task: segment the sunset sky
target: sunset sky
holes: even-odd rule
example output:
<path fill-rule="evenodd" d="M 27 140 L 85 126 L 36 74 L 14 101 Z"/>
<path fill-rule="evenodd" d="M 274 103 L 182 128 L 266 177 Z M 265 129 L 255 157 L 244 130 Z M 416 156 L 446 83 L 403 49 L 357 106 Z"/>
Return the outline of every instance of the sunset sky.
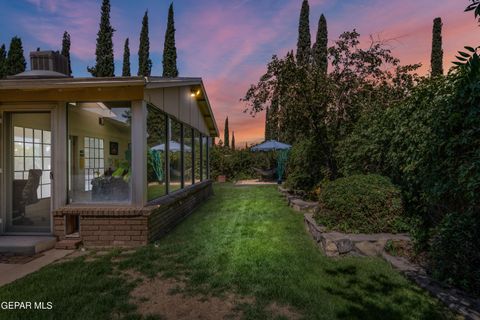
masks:
<path fill-rule="evenodd" d="M 179 76 L 198 76 L 203 77 L 219 127 L 222 131 L 225 117 L 229 116 L 230 128 L 234 130 L 238 146 L 263 140 L 264 113 L 255 118 L 243 113 L 244 105 L 239 101 L 251 83 L 255 83 L 265 70 L 265 66 L 273 54 L 283 55 L 296 46 L 298 18 L 302 0 L 174 0 Z M 393 39 L 390 43 L 393 52 L 404 64 L 423 62 L 422 73 L 427 73 L 429 69 L 432 21 L 438 16 L 443 18 L 444 58 L 445 64 L 449 67 L 455 53 L 465 45 L 477 45 L 479 30 L 473 14 L 462 13 L 468 0 L 412 0 L 392 1 L 370 0 L 310 0 L 310 22 L 313 40 L 315 36 L 319 15 L 324 12 L 328 22 L 329 38 L 331 44 L 344 31 L 356 28 L 366 45 L 370 34 L 377 35 L 384 39 Z M 72 69 L 75 77 L 89 76 L 86 70 L 87 66 L 94 65 L 96 37 L 99 21 L 101 0 L 0 0 L 0 43 L 9 44 L 10 38 L 16 35 L 22 38 L 26 57 L 35 48 L 60 50 L 64 29 L 72 35 Z M 153 63 L 152 75 L 161 75 L 163 43 L 169 0 L 111 0 L 112 8 L 111 22 L 116 31 L 114 35 L 114 44 L 117 76 L 121 73 L 124 38 L 130 37 L 132 75 L 137 73 L 137 61 L 138 41 L 143 14 L 148 8 L 150 21 L 150 50 Z"/>

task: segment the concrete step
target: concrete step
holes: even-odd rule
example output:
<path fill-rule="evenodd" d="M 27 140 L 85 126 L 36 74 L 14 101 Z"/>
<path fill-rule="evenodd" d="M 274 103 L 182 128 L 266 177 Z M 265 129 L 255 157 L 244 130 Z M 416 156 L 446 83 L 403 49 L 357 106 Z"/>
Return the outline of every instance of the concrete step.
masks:
<path fill-rule="evenodd" d="M 76 249 L 81 245 L 82 241 L 81 239 L 64 239 L 66 240 L 62 240 L 56 243 L 55 248 L 57 249 L 68 250 L 72 250 Z"/>
<path fill-rule="evenodd" d="M 4 253 L 18 255 L 33 255 L 50 249 L 54 247 L 57 240 L 56 237 L 48 236 L 0 236 L 0 253 Z"/>

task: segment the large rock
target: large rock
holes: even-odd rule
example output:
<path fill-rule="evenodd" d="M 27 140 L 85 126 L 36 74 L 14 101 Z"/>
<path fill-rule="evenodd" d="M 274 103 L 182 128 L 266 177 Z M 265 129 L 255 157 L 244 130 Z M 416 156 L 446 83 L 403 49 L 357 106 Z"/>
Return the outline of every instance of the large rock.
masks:
<path fill-rule="evenodd" d="M 380 256 L 384 250 L 385 244 L 386 244 L 386 240 L 380 240 L 376 241 L 366 241 L 356 242 L 355 245 L 356 250 L 360 253 L 367 256 Z"/>
<path fill-rule="evenodd" d="M 346 254 L 353 250 L 353 244 L 351 240 L 347 238 L 343 238 L 345 239 L 342 239 L 335 241 L 336 246 L 338 250 L 339 254 Z"/>
<path fill-rule="evenodd" d="M 297 198 L 291 198 L 290 201 L 290 206 L 295 210 L 300 212 L 313 213 L 317 212 L 319 208 L 319 206 L 318 202 L 315 202 L 305 201 L 301 199 Z"/>

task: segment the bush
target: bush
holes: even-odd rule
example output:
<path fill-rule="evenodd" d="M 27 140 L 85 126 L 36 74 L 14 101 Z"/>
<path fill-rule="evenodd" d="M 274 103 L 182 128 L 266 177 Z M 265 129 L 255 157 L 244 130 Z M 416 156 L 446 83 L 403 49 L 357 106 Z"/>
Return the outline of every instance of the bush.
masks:
<path fill-rule="evenodd" d="M 476 212 L 472 212 L 464 214 L 448 214 L 434 231 L 433 239 L 430 252 L 431 262 L 431 269 L 434 276 L 438 279 L 457 286 L 480 297 L 480 239 L 479 235 L 480 225 L 480 215 Z"/>
<path fill-rule="evenodd" d="M 302 190 L 309 191 L 313 190 L 316 184 L 323 179 L 321 153 L 316 143 L 312 139 L 308 139 L 299 142 L 294 145 L 290 151 L 286 169 L 286 186 L 291 189 L 296 190 Z"/>
<path fill-rule="evenodd" d="M 349 233 L 371 233 L 392 232 L 394 233 L 404 231 L 402 226 L 403 208 L 401 197 L 400 190 L 392 184 L 388 178 L 378 175 L 355 175 L 339 179 L 321 184 L 319 193 L 320 211 L 315 217 L 317 221 L 329 229 Z"/>
<path fill-rule="evenodd" d="M 210 163 L 211 177 L 216 180 L 219 175 L 225 175 L 228 180 L 232 181 L 257 178 L 257 175 L 252 168 L 269 169 L 276 165 L 275 154 L 266 152 L 258 152 L 256 153 L 252 152 L 248 149 L 234 150 L 220 146 L 215 146 L 211 148 L 210 159 Z"/>

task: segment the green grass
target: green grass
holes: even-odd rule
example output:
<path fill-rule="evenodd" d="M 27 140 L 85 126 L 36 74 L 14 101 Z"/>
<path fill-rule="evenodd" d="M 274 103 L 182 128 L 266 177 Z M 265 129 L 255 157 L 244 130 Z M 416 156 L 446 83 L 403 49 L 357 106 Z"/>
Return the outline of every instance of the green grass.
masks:
<path fill-rule="evenodd" d="M 148 201 L 153 200 L 165 195 L 166 193 L 166 185 L 164 184 L 160 184 L 156 185 L 149 185 L 147 188 L 147 197 Z"/>
<path fill-rule="evenodd" d="M 380 259 L 361 258 L 330 259 L 323 256 L 305 231 L 301 216 L 287 207 L 284 201 L 273 186 L 239 187 L 228 185 L 215 185 L 215 195 L 190 217 L 167 236 L 154 245 L 143 247 L 119 262 L 111 259 L 117 252 L 94 261 L 79 258 L 71 262 L 48 266 L 33 274 L 0 289 L 0 301 L 53 301 L 54 309 L 50 311 L 26 311 L 6 312 L 0 309 L 0 319 L 105 319 L 110 317 L 132 319 L 140 319 L 135 306 L 128 302 L 129 294 L 136 284 L 123 280 L 118 269 L 135 269 L 151 277 L 161 274 L 168 277 L 186 277 L 187 293 L 221 295 L 233 292 L 238 294 L 256 298 L 252 305 L 244 304 L 240 306 L 246 319 L 271 319 L 272 315 L 264 309 L 271 302 L 292 306 L 307 319 L 442 319 L 445 310 L 421 290 L 411 284 Z"/>

